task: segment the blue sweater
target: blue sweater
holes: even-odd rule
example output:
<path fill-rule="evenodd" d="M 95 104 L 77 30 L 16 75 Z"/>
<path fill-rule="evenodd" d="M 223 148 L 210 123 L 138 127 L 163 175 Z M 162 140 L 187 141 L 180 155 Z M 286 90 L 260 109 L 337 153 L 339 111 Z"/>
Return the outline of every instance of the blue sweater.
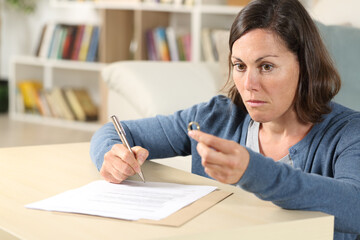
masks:
<path fill-rule="evenodd" d="M 250 161 L 247 169 L 243 176 L 236 185 L 255 194 L 261 199 L 271 201 L 282 208 L 302 210 L 321 211 L 335 216 L 335 230 L 334 239 L 356 239 L 357 234 L 360 234 L 360 113 L 349 109 L 335 103 L 331 103 L 332 112 L 324 117 L 322 122 L 314 126 L 304 139 L 289 149 L 289 153 L 294 165 L 293 167 L 273 160 L 248 149 L 250 156 Z M 172 115 L 122 122 L 130 144 L 144 147 L 150 151 L 149 159 L 170 157 L 181 155 L 192 155 L 192 172 L 199 175 L 209 177 L 205 172 L 201 164 L 201 159 L 196 150 L 197 142 L 187 136 L 187 125 L 191 120 L 199 123 L 202 131 L 223 138 L 235 141 L 245 146 L 248 126 L 250 121 L 248 114 L 232 104 L 228 98 L 221 96 L 216 96 L 208 102 L 199 104 L 188 109 L 176 112 Z M 112 124 L 108 123 L 95 133 L 91 141 L 90 154 L 93 161 L 99 170 L 102 166 L 104 155 L 115 144 L 121 142 Z"/>

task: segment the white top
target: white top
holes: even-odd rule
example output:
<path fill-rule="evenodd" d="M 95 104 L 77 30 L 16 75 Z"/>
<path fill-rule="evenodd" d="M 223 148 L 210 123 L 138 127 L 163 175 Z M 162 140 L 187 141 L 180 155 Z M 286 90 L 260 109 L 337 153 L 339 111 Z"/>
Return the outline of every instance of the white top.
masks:
<path fill-rule="evenodd" d="M 251 120 L 248 127 L 248 132 L 246 142 L 246 147 L 247 147 L 256 152 L 260 153 L 259 142 L 259 131 L 260 123 L 253 120 Z M 291 159 L 289 154 L 286 155 L 277 162 L 281 162 L 286 163 L 292 166 L 293 166 L 293 162 Z"/>

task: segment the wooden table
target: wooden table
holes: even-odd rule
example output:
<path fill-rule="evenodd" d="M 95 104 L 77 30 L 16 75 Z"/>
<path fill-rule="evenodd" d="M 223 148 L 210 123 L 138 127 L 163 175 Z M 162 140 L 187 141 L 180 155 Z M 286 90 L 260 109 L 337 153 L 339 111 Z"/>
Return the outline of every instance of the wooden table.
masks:
<path fill-rule="evenodd" d="M 334 217 L 321 213 L 315 212 L 283 210 L 270 202 L 262 201 L 253 195 L 238 188 L 149 161 L 142 168 L 147 181 L 162 181 L 186 184 L 197 184 L 217 186 L 224 190 L 235 193 L 224 200 L 180 227 L 168 227 L 100 217 L 77 214 L 61 213 L 26 209 L 24 205 L 53 196 L 64 191 L 82 186 L 95 180 L 101 179 L 89 156 L 89 143 L 66 144 L 7 148 L 0 148 L 0 239 L 26 239 L 30 240 L 57 239 L 67 240 L 76 239 L 94 239 L 98 240 L 117 239 L 247 239 L 333 239 Z"/>

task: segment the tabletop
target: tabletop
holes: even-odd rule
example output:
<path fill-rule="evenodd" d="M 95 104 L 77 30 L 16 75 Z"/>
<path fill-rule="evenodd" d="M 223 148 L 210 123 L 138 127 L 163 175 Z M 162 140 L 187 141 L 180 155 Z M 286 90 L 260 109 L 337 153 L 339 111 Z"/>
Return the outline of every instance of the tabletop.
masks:
<path fill-rule="evenodd" d="M 141 167 L 147 181 L 164 182 L 171 182 L 183 184 L 204 185 L 216 186 L 222 190 L 232 192 L 230 196 L 194 218 L 180 227 L 172 227 L 141 223 L 130 221 L 78 214 L 53 212 L 28 209 L 23 206 L 27 204 L 53 196 L 64 191 L 80 187 L 101 178 L 89 156 L 89 143 L 81 143 L 61 144 L 4 148 L 0 148 L 0 239 L 26 239 L 31 240 L 56 239 L 172 239 L 240 239 L 271 239 L 333 239 L 334 220 L 333 216 L 318 212 L 287 210 L 281 208 L 269 202 L 260 200 L 253 194 L 236 187 L 173 168 L 149 161 Z M 132 180 L 137 180 L 138 176 L 133 176 Z"/>

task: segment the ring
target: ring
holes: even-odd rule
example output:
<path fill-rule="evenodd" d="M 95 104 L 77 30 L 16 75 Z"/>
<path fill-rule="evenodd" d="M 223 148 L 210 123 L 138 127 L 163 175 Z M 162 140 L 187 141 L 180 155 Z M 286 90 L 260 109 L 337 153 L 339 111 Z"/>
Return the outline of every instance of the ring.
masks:
<path fill-rule="evenodd" d="M 192 126 L 195 125 L 196 125 L 196 130 L 200 130 L 200 126 L 197 122 L 193 122 L 193 121 L 189 123 L 187 129 L 189 131 L 193 130 L 192 129 Z"/>

